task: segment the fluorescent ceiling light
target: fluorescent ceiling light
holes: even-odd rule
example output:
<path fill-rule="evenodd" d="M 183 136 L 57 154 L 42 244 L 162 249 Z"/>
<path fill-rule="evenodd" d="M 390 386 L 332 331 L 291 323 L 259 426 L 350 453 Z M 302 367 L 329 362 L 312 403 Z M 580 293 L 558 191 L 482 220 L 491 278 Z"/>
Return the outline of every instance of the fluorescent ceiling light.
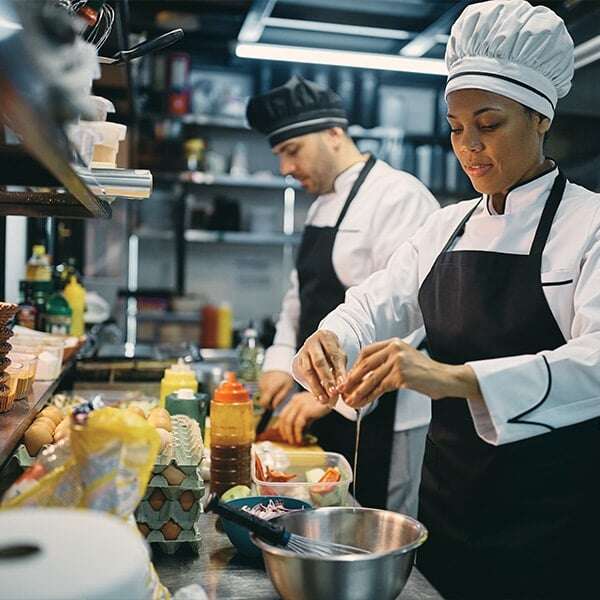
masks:
<path fill-rule="evenodd" d="M 357 52 L 257 43 L 237 43 L 235 51 L 237 57 L 253 59 L 341 66 L 358 68 L 395 71 L 445 76 L 447 72 L 444 59 L 415 58 L 377 53 Z"/>

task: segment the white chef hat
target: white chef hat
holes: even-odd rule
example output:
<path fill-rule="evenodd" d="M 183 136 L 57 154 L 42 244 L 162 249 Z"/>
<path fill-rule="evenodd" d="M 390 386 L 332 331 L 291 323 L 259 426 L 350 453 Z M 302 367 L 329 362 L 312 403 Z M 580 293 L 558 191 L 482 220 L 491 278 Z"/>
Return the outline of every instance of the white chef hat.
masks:
<path fill-rule="evenodd" d="M 551 9 L 541 6 L 532 7 L 526 0 L 501 0 L 477 3 L 467 7 L 452 27 L 445 57 L 448 73 L 445 95 L 458 89 L 473 88 L 487 90 L 510 98 L 552 119 L 555 111 L 558 98 L 562 98 L 570 91 L 573 74 L 573 41 L 562 20 Z"/>

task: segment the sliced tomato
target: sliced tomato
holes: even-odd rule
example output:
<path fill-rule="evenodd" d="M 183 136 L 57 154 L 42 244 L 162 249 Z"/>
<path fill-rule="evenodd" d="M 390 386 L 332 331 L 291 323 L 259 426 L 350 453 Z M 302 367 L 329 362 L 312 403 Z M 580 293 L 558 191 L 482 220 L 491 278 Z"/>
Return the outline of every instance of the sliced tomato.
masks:
<path fill-rule="evenodd" d="M 292 480 L 297 476 L 293 474 L 280 471 L 267 469 L 267 477 L 269 482 L 286 482 Z"/>
<path fill-rule="evenodd" d="M 324 483 L 339 482 L 341 479 L 341 474 L 340 470 L 336 467 L 330 467 L 325 471 L 324 475 L 320 478 L 318 483 Z"/>
<path fill-rule="evenodd" d="M 256 477 L 257 477 L 259 481 L 267 481 L 267 472 L 266 474 L 261 460 L 257 453 L 256 455 L 255 453 L 255 469 Z"/>

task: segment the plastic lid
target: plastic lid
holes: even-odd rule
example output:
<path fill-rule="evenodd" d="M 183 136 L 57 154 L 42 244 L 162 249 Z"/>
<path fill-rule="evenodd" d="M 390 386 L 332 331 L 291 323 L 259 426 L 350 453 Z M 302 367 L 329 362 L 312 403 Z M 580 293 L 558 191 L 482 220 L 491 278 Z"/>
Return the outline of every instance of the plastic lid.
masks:
<path fill-rule="evenodd" d="M 178 373 L 185 373 L 193 371 L 190 366 L 184 362 L 183 358 L 179 358 L 177 364 L 172 364 L 170 368 L 166 369 L 169 374 Z"/>
<path fill-rule="evenodd" d="M 251 402 L 246 388 L 237 380 L 236 373 L 232 371 L 225 372 L 225 378 L 215 391 L 213 400 L 216 402 L 225 403 L 236 403 Z"/>
<path fill-rule="evenodd" d="M 37 244 L 39 245 L 34 245 L 32 249 L 32 253 L 35 255 L 44 255 L 46 251 L 44 245 L 41 245 Z"/>
<path fill-rule="evenodd" d="M 191 390 L 187 388 L 183 388 L 174 392 L 174 394 L 178 399 L 183 400 L 194 400 L 195 398 L 195 393 Z"/>

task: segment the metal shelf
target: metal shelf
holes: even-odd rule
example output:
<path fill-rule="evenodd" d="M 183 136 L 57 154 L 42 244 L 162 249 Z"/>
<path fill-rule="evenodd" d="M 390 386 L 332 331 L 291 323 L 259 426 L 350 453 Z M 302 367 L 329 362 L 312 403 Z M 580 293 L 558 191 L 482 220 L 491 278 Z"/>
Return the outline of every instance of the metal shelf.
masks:
<path fill-rule="evenodd" d="M 172 121 L 208 127 L 249 131 L 253 131 L 249 126 L 246 120 L 238 118 L 225 116 L 196 114 L 174 115 L 147 114 L 141 116 L 149 120 L 156 121 Z"/>
<path fill-rule="evenodd" d="M 137 322 L 153 322 L 176 323 L 198 323 L 200 320 L 200 313 L 177 313 L 157 311 L 141 311 L 136 316 Z"/>
<path fill-rule="evenodd" d="M 210 243 L 216 243 L 236 245 L 285 245 L 287 244 L 296 245 L 300 244 L 301 234 L 267 233 L 241 232 L 215 231 L 193 230 L 185 230 L 185 238 L 187 242 Z"/>
<path fill-rule="evenodd" d="M 250 175 L 246 176 L 234 176 L 226 174 L 216 174 L 194 171 L 174 173 L 160 172 L 154 174 L 156 181 L 175 183 L 174 182 L 203 186 L 239 187 L 244 188 L 271 189 L 284 189 L 290 187 L 296 189 L 301 189 L 300 184 L 291 177 L 265 176 Z"/>
<path fill-rule="evenodd" d="M 49 107 L 56 106 L 56 100 L 43 73 L 39 72 L 32 58 L 30 49 L 35 46 L 35 40 L 25 38 L 36 35 L 25 27 L 21 28 L 16 16 L 11 14 L 9 10 L 0 24 L 0 110 L 11 129 L 20 136 L 27 152 L 36 159 L 40 166 L 53 176 L 65 191 L 23 192 L 3 192 L 0 196 L 0 215 L 14 214 L 30 216 L 58 216 L 110 218 L 111 214 L 110 206 L 104 198 L 96 196 L 80 178 L 70 163 L 71 153 L 65 134 L 50 112 Z"/>
<path fill-rule="evenodd" d="M 287 244 L 296 245 L 300 243 L 301 237 L 301 233 L 287 234 L 275 232 L 269 233 L 239 232 L 202 230 L 187 229 L 184 233 L 184 237 L 187 242 L 196 243 L 242 245 L 283 245 Z M 145 240 L 155 240 L 170 241 L 175 239 L 174 231 L 152 229 L 141 227 L 133 232 L 139 238 Z"/>

